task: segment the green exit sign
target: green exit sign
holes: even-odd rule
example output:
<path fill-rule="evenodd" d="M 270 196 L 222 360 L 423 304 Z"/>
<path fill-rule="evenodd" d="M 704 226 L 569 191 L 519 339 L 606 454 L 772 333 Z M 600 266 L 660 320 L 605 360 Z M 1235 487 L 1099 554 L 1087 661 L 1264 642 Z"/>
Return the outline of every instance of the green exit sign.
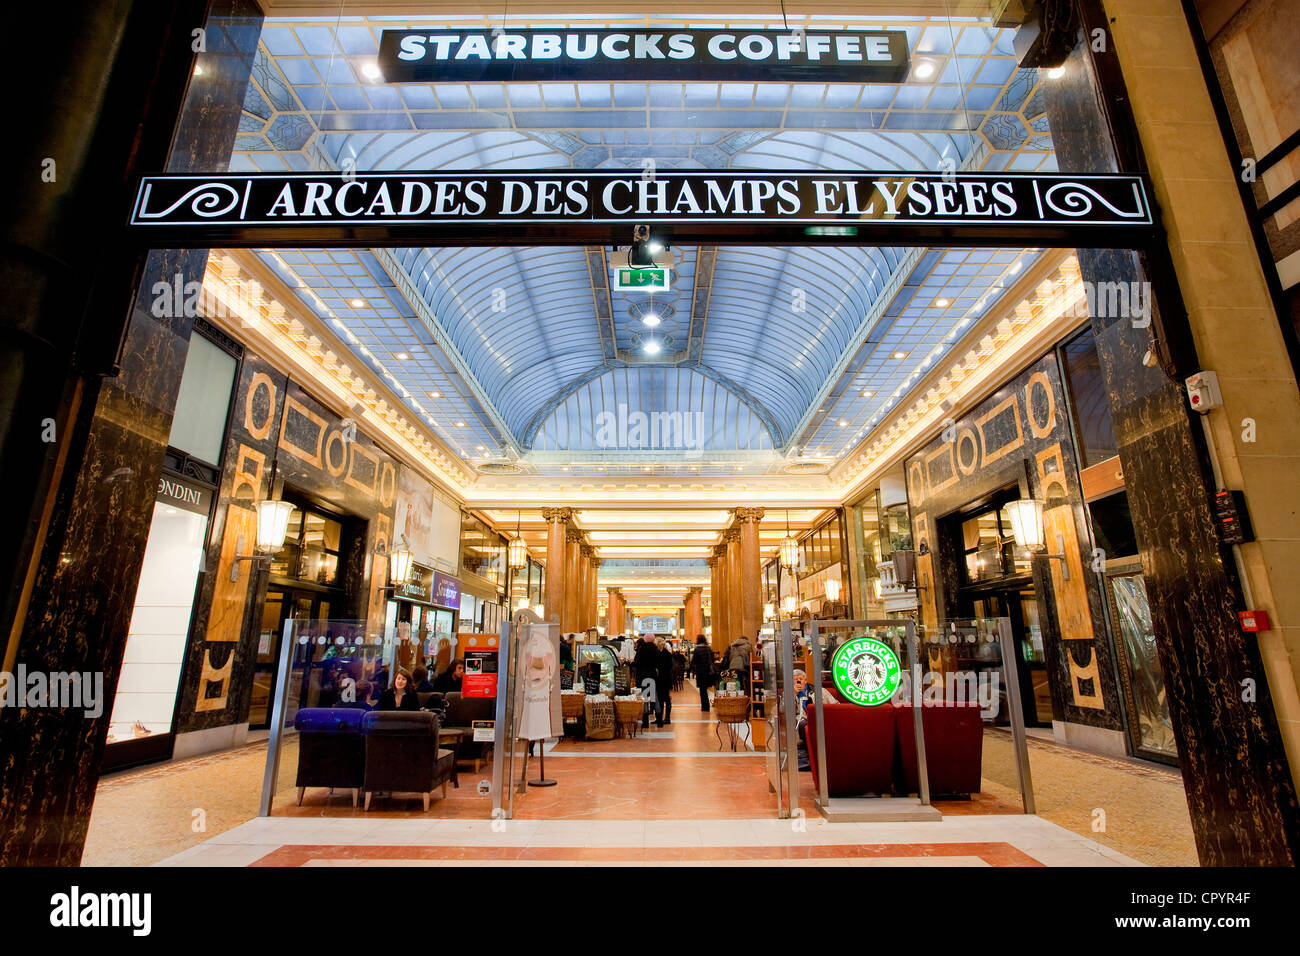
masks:
<path fill-rule="evenodd" d="M 648 292 L 669 291 L 669 268 L 646 267 L 642 268 L 614 268 L 614 291 L 643 291 Z"/>

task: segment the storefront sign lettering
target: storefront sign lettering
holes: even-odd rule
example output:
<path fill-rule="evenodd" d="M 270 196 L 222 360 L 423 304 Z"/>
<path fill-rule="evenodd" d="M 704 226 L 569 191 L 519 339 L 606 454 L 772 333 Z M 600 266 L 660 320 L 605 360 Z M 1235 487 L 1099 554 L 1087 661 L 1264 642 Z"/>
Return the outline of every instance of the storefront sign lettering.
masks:
<path fill-rule="evenodd" d="M 889 231 L 917 225 L 1066 226 L 1150 227 L 1154 220 L 1141 177 L 1118 175 L 959 174 L 915 173 L 664 172 L 653 178 L 604 171 L 557 172 L 339 176 L 308 174 L 270 174 L 143 177 L 131 216 L 130 225 L 147 230 L 158 226 L 271 226 L 296 230 L 322 226 L 405 225 L 453 225 L 468 229 L 479 226 L 524 225 L 741 223 L 783 225 L 843 224 Z"/>
<path fill-rule="evenodd" d="M 386 30 L 381 37 L 378 65 L 383 78 L 390 83 L 415 82 L 734 81 L 896 83 L 906 78 L 909 66 L 907 33 L 900 31 L 839 31 L 577 30 L 506 30 L 499 27 L 493 30 L 436 31 L 418 30 Z"/>

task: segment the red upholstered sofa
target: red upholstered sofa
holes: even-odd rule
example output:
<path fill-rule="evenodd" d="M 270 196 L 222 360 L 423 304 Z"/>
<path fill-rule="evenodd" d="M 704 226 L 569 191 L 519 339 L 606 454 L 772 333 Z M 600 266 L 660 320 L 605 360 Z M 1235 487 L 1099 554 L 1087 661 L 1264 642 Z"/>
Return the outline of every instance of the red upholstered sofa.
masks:
<path fill-rule="evenodd" d="M 869 708 L 847 703 L 831 702 L 827 694 L 825 750 L 829 771 L 827 782 L 829 796 L 857 796 L 869 793 L 888 794 L 893 788 L 895 754 L 894 733 L 894 707 L 888 705 Z M 811 703 L 807 708 L 807 722 L 804 729 L 810 764 L 815 784 L 820 788 L 820 770 L 818 762 L 816 728 L 821 716 L 816 705 Z"/>
<path fill-rule="evenodd" d="M 930 794 L 932 798 L 975 793 L 981 790 L 983 726 L 978 703 L 959 704 L 921 707 Z M 918 775 L 912 710 L 910 705 L 889 708 L 896 711 L 896 744 L 898 756 L 898 792 L 919 793 Z"/>
<path fill-rule="evenodd" d="M 829 767 L 828 792 L 830 796 L 858 796 L 866 794 L 913 794 L 919 792 L 911 706 L 883 705 L 871 708 L 834 701 L 834 693 L 826 689 L 826 750 Z M 957 706 L 922 707 L 931 797 L 972 794 L 981 790 L 983 724 L 977 704 Z M 820 771 L 815 736 L 818 717 L 816 705 L 809 705 L 805 736 L 814 783 L 820 788 Z"/>

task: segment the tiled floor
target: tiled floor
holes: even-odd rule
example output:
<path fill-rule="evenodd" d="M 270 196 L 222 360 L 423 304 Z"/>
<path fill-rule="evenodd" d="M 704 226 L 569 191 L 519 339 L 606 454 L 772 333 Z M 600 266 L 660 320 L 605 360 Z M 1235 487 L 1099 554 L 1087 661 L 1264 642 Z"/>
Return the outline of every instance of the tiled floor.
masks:
<path fill-rule="evenodd" d="M 375 799 L 369 812 L 351 807 L 350 796 L 309 789 L 300 808 L 291 783 L 297 748 L 286 746 L 272 818 L 256 818 L 265 746 L 118 774 L 101 782 L 84 859 L 85 864 L 246 865 L 524 865 L 550 862 L 707 865 L 718 861 L 773 864 L 900 865 L 1129 865 L 1195 862 L 1180 779 L 1160 768 L 1092 756 L 1036 743 L 1030 746 L 1040 816 L 1021 815 L 1009 743 L 990 733 L 984 749 L 984 791 L 969 801 L 936 801 L 945 818 L 939 823 L 827 823 L 815 814 L 810 774 L 801 774 L 801 812 L 793 819 L 777 820 L 763 753 L 720 751 L 714 725 L 699 709 L 697 693 L 690 687 L 676 697 L 673 723 L 630 740 L 562 741 L 548 746 L 545 774 L 559 785 L 515 793 L 514 819 L 491 821 L 491 800 L 478 786 L 491 778 L 491 767 L 460 771 L 460 785 L 423 812 L 419 798 Z M 1097 801 L 1104 800 L 1106 828 L 1094 832 Z M 526 779 L 538 775 L 536 756 L 529 761 Z"/>

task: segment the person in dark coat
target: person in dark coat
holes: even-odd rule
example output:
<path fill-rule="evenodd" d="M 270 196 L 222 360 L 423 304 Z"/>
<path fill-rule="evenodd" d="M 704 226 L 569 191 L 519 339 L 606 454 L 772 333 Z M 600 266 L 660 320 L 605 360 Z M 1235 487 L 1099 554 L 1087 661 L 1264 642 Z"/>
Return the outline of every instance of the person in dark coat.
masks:
<path fill-rule="evenodd" d="M 696 643 L 691 660 L 697 686 L 700 693 L 701 707 L 702 711 L 707 713 L 710 709 L 709 689 L 713 680 L 713 654 L 702 633 L 696 637 Z"/>
<path fill-rule="evenodd" d="M 662 694 L 659 689 L 659 650 L 656 646 L 652 635 L 647 633 L 637 645 L 633 663 L 636 675 L 637 686 L 642 688 L 648 694 L 651 690 L 645 685 L 647 680 L 652 682 L 654 700 L 652 704 L 656 719 L 656 726 L 663 727 Z M 643 717 L 642 729 L 649 727 L 649 709 L 647 709 Z"/>
<path fill-rule="evenodd" d="M 436 678 L 432 685 L 434 691 L 446 694 L 455 691 L 461 691 L 464 673 L 464 661 L 457 661 Z"/>
<path fill-rule="evenodd" d="M 658 677 L 657 689 L 661 702 L 663 714 L 663 724 L 669 724 L 672 706 L 672 689 L 674 684 L 675 670 L 675 664 L 672 653 L 669 649 L 665 640 L 661 638 L 657 642 L 659 656 L 657 673 Z"/>
<path fill-rule="evenodd" d="M 380 698 L 379 703 L 376 709 L 380 711 L 416 711 L 420 710 L 418 697 L 411 679 L 411 675 L 403 669 L 399 669 L 395 674 L 392 687 L 384 691 Z"/>

